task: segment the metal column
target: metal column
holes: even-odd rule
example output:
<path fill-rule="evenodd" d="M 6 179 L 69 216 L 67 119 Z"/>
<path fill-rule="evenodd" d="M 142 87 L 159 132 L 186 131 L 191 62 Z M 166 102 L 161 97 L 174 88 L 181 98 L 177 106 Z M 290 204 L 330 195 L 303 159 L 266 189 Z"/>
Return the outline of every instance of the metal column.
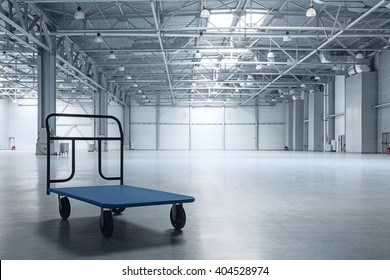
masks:
<path fill-rule="evenodd" d="M 38 55 L 38 125 L 38 134 L 36 146 L 36 154 L 39 155 L 46 154 L 47 149 L 45 123 L 45 119 L 48 114 L 56 112 L 56 53 L 48 51 L 42 48 L 41 48 Z M 51 134 L 54 135 L 56 134 L 55 127 L 55 118 L 52 118 L 49 124 L 51 128 Z M 55 50 L 56 41 L 54 36 L 50 37 L 52 40 L 51 44 Z"/>
<path fill-rule="evenodd" d="M 99 115 L 107 115 L 108 113 L 108 95 L 107 91 L 100 89 L 98 89 L 97 94 L 95 101 L 94 114 Z M 95 137 L 106 136 L 108 136 L 108 126 L 107 119 L 97 119 L 95 122 Z M 102 148 L 103 152 L 108 150 L 107 145 L 107 141 L 102 141 Z M 97 143 L 95 143 L 95 150 L 97 146 Z"/>
<path fill-rule="evenodd" d="M 127 105 L 123 106 L 123 121 L 124 139 L 124 149 L 131 149 L 131 98 L 129 97 L 127 97 L 125 103 Z"/>

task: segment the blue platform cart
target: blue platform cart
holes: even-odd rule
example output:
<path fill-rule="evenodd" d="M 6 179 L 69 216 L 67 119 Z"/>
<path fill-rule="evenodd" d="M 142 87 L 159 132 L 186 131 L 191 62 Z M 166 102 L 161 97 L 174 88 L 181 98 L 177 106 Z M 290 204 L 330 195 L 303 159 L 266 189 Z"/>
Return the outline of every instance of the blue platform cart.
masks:
<path fill-rule="evenodd" d="M 122 127 L 118 119 L 113 116 L 52 113 L 47 116 L 45 121 L 46 125 L 47 139 L 47 182 L 46 187 L 48 195 L 54 193 L 58 195 L 59 209 L 60 216 L 65 220 L 69 218 L 71 212 L 71 208 L 69 198 L 79 200 L 100 207 L 100 228 L 104 237 L 109 238 L 113 233 L 114 226 L 112 213 L 119 214 L 123 212 L 126 208 L 133 207 L 159 205 L 167 204 L 172 205 L 170 212 L 170 220 L 173 227 L 178 230 L 182 229 L 185 225 L 186 221 L 186 215 L 183 206 L 184 203 L 190 203 L 195 201 L 194 197 L 173 193 L 127 185 L 123 185 L 123 163 L 124 157 L 123 144 L 123 132 Z M 97 141 L 98 145 L 98 170 L 99 174 L 103 179 L 119 181 L 119 184 L 113 185 L 65 187 L 61 188 L 57 187 L 50 187 L 54 183 L 62 183 L 70 181 L 75 175 L 75 141 Z M 54 136 L 50 135 L 50 119 L 59 117 L 72 118 L 86 118 L 102 120 L 111 120 L 115 121 L 118 127 L 120 136 L 116 137 L 101 136 L 97 137 L 68 137 Z M 72 169 L 69 177 L 62 179 L 55 179 L 51 178 L 50 147 L 50 143 L 56 140 L 62 140 L 71 141 L 71 163 Z M 120 151 L 119 176 L 115 177 L 109 177 L 104 175 L 102 171 L 102 141 L 120 141 Z"/>

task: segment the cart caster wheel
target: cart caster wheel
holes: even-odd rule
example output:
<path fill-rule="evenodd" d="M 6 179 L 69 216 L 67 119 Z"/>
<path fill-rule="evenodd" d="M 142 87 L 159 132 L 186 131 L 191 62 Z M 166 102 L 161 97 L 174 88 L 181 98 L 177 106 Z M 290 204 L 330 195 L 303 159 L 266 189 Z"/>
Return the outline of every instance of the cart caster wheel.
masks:
<path fill-rule="evenodd" d="M 170 217 L 171 223 L 174 228 L 178 230 L 182 229 L 185 225 L 186 221 L 186 216 L 185 211 L 182 205 L 173 205 L 170 211 Z M 175 207 L 175 212 L 174 210 Z M 173 213 L 176 212 L 175 214 Z"/>
<path fill-rule="evenodd" d="M 102 212 L 100 218 L 100 227 L 102 234 L 105 238 L 110 238 L 113 233 L 113 221 L 112 214 L 111 210 L 106 210 Z"/>
<path fill-rule="evenodd" d="M 61 217 L 65 220 L 69 218 L 71 212 L 71 208 L 69 200 L 67 197 L 62 197 L 59 201 L 59 212 Z"/>
<path fill-rule="evenodd" d="M 113 208 L 112 211 L 114 214 L 118 215 L 122 213 L 126 208 Z"/>

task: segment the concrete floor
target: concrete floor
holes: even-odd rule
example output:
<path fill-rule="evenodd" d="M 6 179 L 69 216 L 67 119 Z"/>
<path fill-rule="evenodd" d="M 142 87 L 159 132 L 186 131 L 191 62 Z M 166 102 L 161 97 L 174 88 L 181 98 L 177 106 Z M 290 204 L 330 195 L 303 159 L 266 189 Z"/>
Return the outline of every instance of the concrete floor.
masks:
<path fill-rule="evenodd" d="M 390 186 L 389 181 L 390 155 L 373 155 L 295 152 L 213 151 L 127 151 L 125 155 L 125 183 L 133 185 L 192 195 L 196 198 L 195 203 L 185 205 L 188 221 L 183 231 L 177 232 L 172 229 L 169 219 L 169 205 L 125 209 L 122 215 L 114 217 L 114 233 L 111 239 L 102 238 L 99 226 L 99 208 L 76 200 L 71 200 L 72 212 L 68 221 L 62 221 L 58 213 L 56 195 L 45 195 L 45 157 L 35 156 L 32 151 L 0 151 L 0 259 L 218 259 L 390 259 Z M 79 151 L 77 160 L 76 177 L 71 185 L 95 185 L 100 184 L 96 174 L 95 153 Z M 53 164 L 57 175 L 65 177 L 71 159 L 53 157 Z M 117 153 L 113 151 L 105 154 L 106 171 L 114 175 Z"/>

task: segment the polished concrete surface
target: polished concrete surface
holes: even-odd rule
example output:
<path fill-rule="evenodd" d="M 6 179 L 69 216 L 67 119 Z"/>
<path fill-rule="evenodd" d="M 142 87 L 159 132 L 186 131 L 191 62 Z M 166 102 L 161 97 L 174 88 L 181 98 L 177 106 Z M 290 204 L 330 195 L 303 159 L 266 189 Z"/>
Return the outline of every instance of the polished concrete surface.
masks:
<path fill-rule="evenodd" d="M 169 223 L 169 205 L 132 208 L 127 209 L 123 214 L 114 217 L 114 234 L 109 240 L 101 236 L 99 225 L 100 209 L 92 205 L 71 199 L 72 212 L 68 221 L 62 221 L 57 210 L 57 196 L 45 194 L 45 157 L 34 155 L 32 151 L 0 151 L 0 259 L 238 259 L 390 259 L 390 155 L 339 154 L 335 153 L 238 151 L 125 151 L 125 183 L 145 187 L 191 195 L 196 198 L 195 203 L 186 204 L 187 223 L 183 231 L 174 231 Z M 78 151 L 76 177 L 69 185 L 100 185 L 96 170 L 95 153 Z M 55 175 L 66 177 L 70 163 L 70 157 L 52 157 Z M 105 153 L 105 169 L 108 174 L 115 175 L 117 151 Z"/>

